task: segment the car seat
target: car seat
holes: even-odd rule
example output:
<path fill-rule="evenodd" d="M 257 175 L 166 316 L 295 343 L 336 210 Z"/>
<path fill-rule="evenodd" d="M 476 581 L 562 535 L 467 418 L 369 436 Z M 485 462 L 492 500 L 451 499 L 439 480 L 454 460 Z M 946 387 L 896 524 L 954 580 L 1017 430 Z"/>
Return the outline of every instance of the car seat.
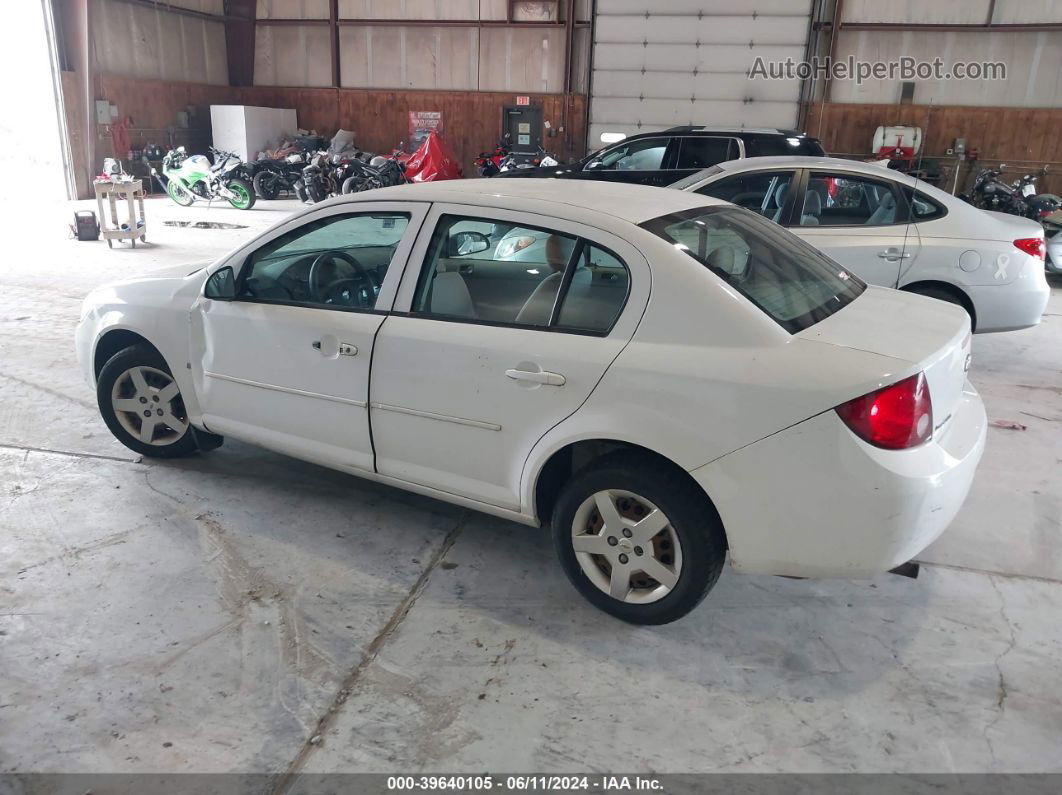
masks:
<path fill-rule="evenodd" d="M 433 280 L 429 311 L 433 314 L 437 314 L 475 319 L 477 315 L 476 310 L 466 283 L 462 275 L 457 272 L 438 272 Z"/>
<path fill-rule="evenodd" d="M 864 225 L 887 225 L 895 222 L 896 214 L 896 204 L 894 194 L 890 191 L 886 191 L 882 196 L 875 210 L 868 218 Z"/>

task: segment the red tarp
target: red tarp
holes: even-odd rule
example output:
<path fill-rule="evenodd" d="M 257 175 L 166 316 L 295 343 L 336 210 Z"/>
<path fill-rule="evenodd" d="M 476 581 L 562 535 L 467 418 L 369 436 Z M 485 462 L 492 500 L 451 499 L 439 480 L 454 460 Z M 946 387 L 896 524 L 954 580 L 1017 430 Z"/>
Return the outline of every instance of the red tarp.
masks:
<path fill-rule="evenodd" d="M 463 174 L 460 164 L 449 147 L 438 133 L 431 131 L 420 147 L 413 153 L 405 158 L 398 156 L 405 164 L 405 178 L 411 182 L 419 182 L 436 181 L 461 178 Z"/>

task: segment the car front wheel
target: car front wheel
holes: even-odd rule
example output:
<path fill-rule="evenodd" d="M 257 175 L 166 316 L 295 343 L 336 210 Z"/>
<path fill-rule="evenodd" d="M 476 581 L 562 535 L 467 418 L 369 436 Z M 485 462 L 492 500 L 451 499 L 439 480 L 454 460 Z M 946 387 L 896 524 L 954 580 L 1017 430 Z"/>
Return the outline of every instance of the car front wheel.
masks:
<path fill-rule="evenodd" d="M 97 383 L 97 400 L 100 412 L 109 429 L 122 444 L 141 455 L 156 457 L 180 457 L 194 452 L 198 446 L 178 386 L 162 356 L 148 346 L 135 345 L 116 353 L 102 368 Z"/>
<path fill-rule="evenodd" d="M 651 459 L 625 453 L 605 459 L 575 475 L 559 496 L 553 515 L 552 530 L 555 547 L 566 574 L 581 594 L 597 607 L 621 619 L 636 624 L 664 624 L 685 616 L 704 599 L 719 577 L 725 560 L 726 543 L 722 525 L 710 501 L 694 484 L 683 481 Z"/>

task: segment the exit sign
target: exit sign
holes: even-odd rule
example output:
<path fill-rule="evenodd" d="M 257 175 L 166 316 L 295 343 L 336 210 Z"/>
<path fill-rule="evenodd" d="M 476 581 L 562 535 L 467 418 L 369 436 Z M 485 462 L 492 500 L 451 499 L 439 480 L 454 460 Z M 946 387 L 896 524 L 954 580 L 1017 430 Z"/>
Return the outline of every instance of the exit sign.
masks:
<path fill-rule="evenodd" d="M 516 96 L 516 104 L 519 106 L 529 106 L 529 96 Z"/>

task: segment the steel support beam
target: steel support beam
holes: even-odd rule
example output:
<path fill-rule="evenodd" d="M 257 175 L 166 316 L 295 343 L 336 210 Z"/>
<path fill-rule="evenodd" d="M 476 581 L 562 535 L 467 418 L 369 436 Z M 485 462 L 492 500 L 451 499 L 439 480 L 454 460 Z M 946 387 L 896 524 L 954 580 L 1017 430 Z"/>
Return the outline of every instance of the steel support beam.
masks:
<path fill-rule="evenodd" d="M 844 22 L 843 30 L 886 32 L 892 31 L 902 32 L 1036 32 L 1057 31 L 1062 30 L 1062 23 L 970 23 L 962 24 L 940 23 L 898 23 Z M 843 25 L 824 22 L 818 27 L 828 31 L 839 31 Z"/>
<path fill-rule="evenodd" d="M 227 0 L 225 7 L 229 14 L 225 25 L 226 51 L 228 68 L 228 81 L 230 86 L 252 86 L 254 82 L 254 72 L 256 0 Z"/>
<path fill-rule="evenodd" d="M 218 15 L 173 5 L 162 0 L 115 0 L 115 1 L 150 9 L 203 20 L 222 23 L 230 20 L 229 15 Z"/>

